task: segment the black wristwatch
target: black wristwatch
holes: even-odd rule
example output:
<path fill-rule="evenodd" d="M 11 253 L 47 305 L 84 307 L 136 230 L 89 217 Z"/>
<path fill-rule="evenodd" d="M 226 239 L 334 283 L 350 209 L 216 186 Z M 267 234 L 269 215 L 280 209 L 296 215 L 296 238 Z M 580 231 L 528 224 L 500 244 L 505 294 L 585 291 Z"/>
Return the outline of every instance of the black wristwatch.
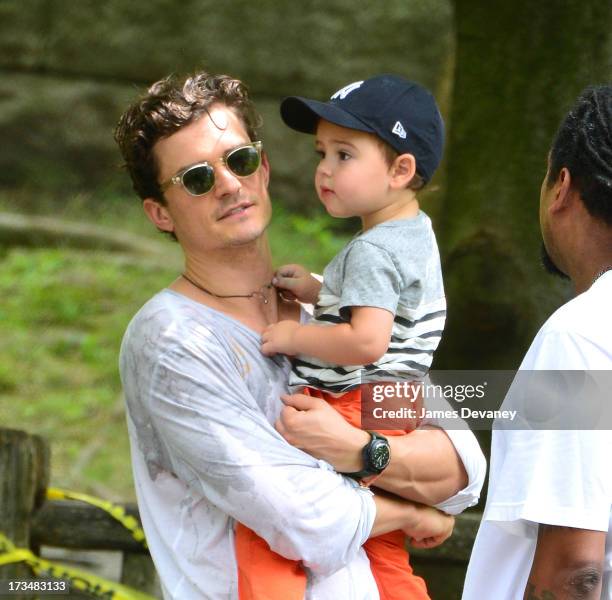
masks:
<path fill-rule="evenodd" d="M 368 431 L 371 438 L 362 450 L 363 464 L 363 469 L 357 472 L 350 473 L 346 473 L 346 475 L 356 479 L 361 480 L 381 474 L 388 465 L 390 461 L 390 450 L 389 443 L 386 437 L 376 432 Z"/>

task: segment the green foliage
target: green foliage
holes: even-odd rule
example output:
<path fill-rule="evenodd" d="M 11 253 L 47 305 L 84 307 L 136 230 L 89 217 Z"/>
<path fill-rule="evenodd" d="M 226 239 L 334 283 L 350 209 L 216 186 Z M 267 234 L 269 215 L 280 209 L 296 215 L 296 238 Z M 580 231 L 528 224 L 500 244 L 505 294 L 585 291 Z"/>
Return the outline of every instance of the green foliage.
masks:
<path fill-rule="evenodd" d="M 174 277 L 174 271 L 149 264 L 137 264 L 113 255 L 77 252 L 73 250 L 15 250 L 7 252 L 0 268 L 0 296 L 6 300 L 2 304 L 0 339 L 0 421 L 3 425 L 38 432 L 50 438 L 53 452 L 53 484 L 96 492 L 101 484 L 118 497 L 132 497 L 131 480 L 127 458 L 127 439 L 117 367 L 117 357 L 122 334 L 131 316 L 143 302 Z M 109 469 L 108 464 L 116 462 L 116 453 L 121 453 L 123 467 Z"/>
<path fill-rule="evenodd" d="M 276 207 L 270 236 L 272 252 L 276 266 L 289 263 L 297 263 L 302 264 L 313 271 L 321 273 L 326 264 L 347 243 L 350 236 L 345 234 L 339 235 L 331 231 L 333 219 L 326 214 L 310 217 L 290 213 Z"/>

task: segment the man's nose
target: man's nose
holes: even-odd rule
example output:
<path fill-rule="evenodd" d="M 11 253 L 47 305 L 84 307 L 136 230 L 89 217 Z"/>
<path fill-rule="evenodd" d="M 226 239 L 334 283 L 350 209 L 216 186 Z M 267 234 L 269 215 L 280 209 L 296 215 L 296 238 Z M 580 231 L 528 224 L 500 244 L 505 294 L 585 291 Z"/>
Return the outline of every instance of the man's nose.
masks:
<path fill-rule="evenodd" d="M 217 195 L 222 196 L 235 194 L 241 189 L 242 185 L 240 178 L 235 175 L 226 165 L 222 164 L 217 166 L 215 170 L 215 188 Z"/>

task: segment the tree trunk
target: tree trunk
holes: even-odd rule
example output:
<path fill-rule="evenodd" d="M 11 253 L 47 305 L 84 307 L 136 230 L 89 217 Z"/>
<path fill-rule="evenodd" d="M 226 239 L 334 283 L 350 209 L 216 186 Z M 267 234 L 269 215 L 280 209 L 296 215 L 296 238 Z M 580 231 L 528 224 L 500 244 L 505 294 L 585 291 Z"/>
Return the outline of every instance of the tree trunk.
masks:
<path fill-rule="evenodd" d="M 540 235 L 538 221 L 539 188 L 546 170 L 546 156 L 558 124 L 583 87 L 611 79 L 612 2 L 608 0 L 570 0 L 559 2 L 455 0 L 456 66 L 448 147 L 447 193 L 438 223 L 449 307 L 446 332 L 436 359 L 435 368 L 516 368 L 535 333 L 547 316 L 573 293 L 569 286 L 546 275 L 539 263 Z"/>

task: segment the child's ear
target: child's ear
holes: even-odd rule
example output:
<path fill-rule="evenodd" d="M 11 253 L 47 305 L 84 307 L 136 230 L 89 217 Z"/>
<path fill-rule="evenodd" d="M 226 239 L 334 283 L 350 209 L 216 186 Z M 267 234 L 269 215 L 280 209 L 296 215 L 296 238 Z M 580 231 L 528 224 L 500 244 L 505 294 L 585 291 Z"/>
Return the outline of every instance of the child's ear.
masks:
<path fill-rule="evenodd" d="M 405 188 L 416 174 L 416 159 L 412 154 L 406 153 L 396 157 L 390 169 L 391 177 L 391 186 L 398 189 Z"/>

